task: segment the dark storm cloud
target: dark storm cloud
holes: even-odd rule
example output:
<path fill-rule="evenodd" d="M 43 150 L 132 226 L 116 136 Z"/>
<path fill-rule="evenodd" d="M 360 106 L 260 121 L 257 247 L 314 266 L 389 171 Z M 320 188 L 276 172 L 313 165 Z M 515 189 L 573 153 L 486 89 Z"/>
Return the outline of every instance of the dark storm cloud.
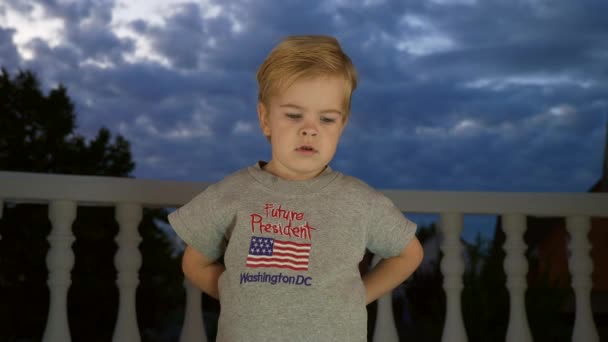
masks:
<path fill-rule="evenodd" d="M 323 23 L 331 19 L 325 14 L 321 14 L 315 4 L 295 2 L 284 3 L 280 5 L 263 2 L 252 5 L 248 3 L 229 2 L 217 4 L 222 8 L 222 15 L 206 18 L 202 17 L 201 9 L 198 4 L 190 3 L 176 6 L 172 13 L 166 17 L 164 25 L 150 25 L 141 21 L 132 22 L 132 27 L 152 40 L 157 50 L 179 68 L 194 68 L 203 61 L 202 68 L 209 69 L 218 68 L 227 72 L 242 71 L 250 72 L 256 69 L 270 49 L 282 37 L 289 34 L 304 33 L 326 33 L 331 31 L 331 26 Z M 308 13 L 311 15 L 286 15 L 286 13 Z"/>
<path fill-rule="evenodd" d="M 67 23 L 80 23 L 83 19 L 90 18 L 95 18 L 103 22 L 110 22 L 112 15 L 112 11 L 115 5 L 115 0 L 82 0 L 71 2 L 56 0 L 42 0 L 34 1 L 30 0 L 31 3 L 36 3 L 42 5 L 48 15 L 52 17 L 56 17 L 64 19 Z"/>
<path fill-rule="evenodd" d="M 167 65 L 152 60 L 129 62 L 124 59 L 138 48 L 132 38 L 118 37 L 111 27 L 113 1 L 41 2 L 48 16 L 64 19 L 63 41 L 53 48 L 40 39 L 28 43 L 36 58 L 24 63 L 52 84 L 63 82 L 77 103 L 81 129 L 92 135 L 101 124 L 125 135 L 132 142 L 138 176 L 213 181 L 256 160 L 268 158 L 269 146 L 258 127 L 255 106 L 257 91 L 254 72 L 270 50 L 283 36 L 294 34 L 335 34 L 359 70 L 361 83 L 354 96 L 352 117 L 334 162 L 338 169 L 362 178 L 375 186 L 443 190 L 585 191 L 598 177 L 603 143 L 603 117 L 608 111 L 608 65 L 603 62 L 608 56 L 608 22 L 602 17 L 608 10 L 608 3 L 600 1 L 479 1 L 472 4 L 411 1 L 380 1 L 342 5 L 338 2 L 261 2 L 237 1 L 215 2 L 222 10 L 209 16 L 204 5 L 188 1 L 172 7 L 164 14 L 162 24 L 141 19 L 127 23 L 132 30 L 149 41 L 154 54 L 166 59 Z M 15 34 L 7 28 L 0 30 L 1 58 L 21 63 L 11 37 Z M 29 1 L 11 9 L 29 13 Z"/>
<path fill-rule="evenodd" d="M 380 134 L 392 128 L 402 127 L 404 134 L 412 134 L 411 125 L 451 125 L 468 116 L 492 126 L 513 120 L 522 129 L 522 119 L 562 103 L 567 103 L 578 108 L 575 120 L 561 130 L 544 131 L 547 127 L 539 126 L 522 131 L 513 142 L 495 132 L 477 135 L 468 140 L 456 137 L 437 142 L 428 138 L 413 140 L 393 141 L 386 139 L 361 146 L 349 159 L 372 154 L 386 168 L 374 171 L 369 181 L 381 185 L 387 179 L 396 186 L 448 189 L 535 189 L 547 191 L 554 189 L 574 190 L 584 188 L 594 180 L 590 178 L 574 180 L 576 173 L 568 156 L 575 153 L 578 165 L 589 165 L 594 175 L 598 175 L 602 143 L 600 135 L 589 136 L 589 132 L 603 129 L 600 111 L 606 111 L 606 103 L 600 106 L 589 105 L 605 97 L 605 65 L 598 58 L 606 55 L 607 44 L 600 37 L 608 32 L 605 21 L 599 21 L 595 10 L 559 11 L 546 18 L 528 9 L 508 10 L 478 6 L 465 15 L 455 15 L 452 8 L 434 7 L 408 13 L 432 19 L 456 43 L 453 49 L 420 57 L 412 57 L 403 52 L 381 53 L 392 49 L 387 41 L 375 43 L 378 54 L 387 56 L 374 63 L 374 55 L 369 55 L 374 67 L 364 66 L 364 72 L 397 75 L 393 77 L 370 77 L 373 86 L 362 85 L 357 108 L 363 111 L 362 130 L 356 130 L 357 137 Z M 497 90 L 481 87 L 476 89 L 463 87 L 466 83 L 480 79 L 495 79 L 503 83 L 507 77 L 549 78 L 562 75 L 566 82 L 549 82 L 545 84 L 508 84 Z M 414 177 L 391 176 L 387 170 L 404 170 L 402 174 L 416 173 Z M 592 81 L 592 87 L 577 85 L 577 81 Z M 389 156 L 375 154 L 378 150 L 391 151 Z M 583 143 L 587 139 L 593 139 L 594 144 Z M 501 12 L 500 19 L 492 13 Z M 584 21 L 589 15 L 591 23 Z M 590 30 L 580 30 L 588 25 Z"/>
<path fill-rule="evenodd" d="M 417 8 L 408 7 L 395 16 L 387 16 L 388 19 L 366 15 L 369 21 L 383 20 L 390 22 L 385 27 L 398 27 L 394 23 L 404 16 L 414 16 L 431 25 L 454 42 L 455 46 L 450 49 L 419 58 L 413 58 L 405 52 L 391 51 L 391 44 L 380 40 L 374 47 L 386 62 L 376 64 L 387 69 L 387 73 L 402 71 L 396 75 L 403 76 L 405 80 L 417 75 L 429 78 L 436 82 L 440 80 L 454 82 L 485 77 L 501 77 L 522 74 L 539 74 L 582 70 L 576 76 L 597 65 L 598 58 L 606 55 L 606 42 L 602 39 L 608 30 L 608 23 L 598 15 L 606 5 L 599 2 L 576 3 L 575 9 L 570 9 L 572 2 L 566 2 L 567 8 L 546 14 L 536 8 L 531 1 L 529 6 L 498 2 L 484 2 L 472 6 L 461 7 L 429 5 Z M 386 31 L 389 36 L 408 36 L 407 32 L 416 32 L 416 29 L 406 25 L 399 27 L 405 31 Z M 368 53 L 364 59 L 376 59 L 375 54 Z"/>
<path fill-rule="evenodd" d="M 48 81 L 53 85 L 58 82 L 62 82 L 74 79 L 79 79 L 82 75 L 78 73 L 81 60 L 81 55 L 74 49 L 65 45 L 59 45 L 55 47 L 51 47 L 48 43 L 41 39 L 34 39 L 27 43 L 27 47 L 32 51 L 34 58 L 25 62 L 25 66 L 36 71 L 44 80 Z"/>
<path fill-rule="evenodd" d="M 112 18 L 113 1 L 86 1 L 84 2 L 78 2 L 79 6 L 55 5 L 47 8 L 48 11 L 64 19 L 65 30 L 65 34 L 67 42 L 81 53 L 83 60 L 90 58 L 100 61 L 118 64 L 122 62 L 123 55 L 134 51 L 134 44 L 132 40 L 118 37 L 110 29 L 110 25 Z"/>
<path fill-rule="evenodd" d="M 29 13 L 33 10 L 32 3 L 29 1 L 11 1 L 5 3 L 0 6 L 0 14 L 2 14 L 6 12 L 9 8 L 21 13 Z"/>
<path fill-rule="evenodd" d="M 67 37 L 72 44 L 81 52 L 83 58 L 92 58 L 101 61 L 115 63 L 122 61 L 124 54 L 128 54 L 134 50 L 134 42 L 128 39 L 119 39 L 116 35 L 109 32 L 107 24 L 95 23 L 97 24 L 87 25 L 85 27 L 68 25 Z"/>
<path fill-rule="evenodd" d="M 8 28 L 4 28 L 0 26 L 0 65 L 7 69 L 11 70 L 18 67 L 20 63 L 20 56 L 16 46 L 13 41 L 13 37 L 15 33 L 15 29 Z"/>
<path fill-rule="evenodd" d="M 51 0 L 43 1 L 27 1 L 11 3 L 12 8 L 29 17 L 33 9 L 33 4 L 41 5 L 47 17 L 62 19 L 63 23 L 64 48 L 70 48 L 76 50 L 82 62 L 90 58 L 100 61 L 116 63 L 120 63 L 124 54 L 134 51 L 134 45 L 131 40 L 117 37 L 111 29 L 112 11 L 116 2 L 104 0 L 99 1 L 93 0 L 85 0 L 73 2 L 67 2 Z"/>
<path fill-rule="evenodd" d="M 194 3 L 187 3 L 176 6 L 174 13 L 167 17 L 164 25 L 147 27 L 149 26 L 135 23 L 135 26 L 140 33 L 148 34 L 153 41 L 157 51 L 167 57 L 174 67 L 178 68 L 191 69 L 197 68 L 201 54 L 206 53 L 203 50 L 207 36 L 205 32 L 204 22 L 199 5 Z"/>

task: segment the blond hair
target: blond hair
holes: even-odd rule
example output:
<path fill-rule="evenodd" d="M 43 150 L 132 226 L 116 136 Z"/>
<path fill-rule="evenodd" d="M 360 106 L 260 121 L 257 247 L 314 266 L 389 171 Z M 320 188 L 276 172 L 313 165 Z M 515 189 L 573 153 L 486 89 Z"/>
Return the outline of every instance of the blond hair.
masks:
<path fill-rule="evenodd" d="M 345 54 L 336 38 L 330 36 L 310 35 L 303 36 L 289 36 L 282 40 L 269 54 L 259 68 L 256 76 L 259 88 L 258 101 L 268 106 L 270 98 L 277 93 L 286 89 L 298 80 L 306 78 L 333 76 L 343 77 L 346 81 L 344 103 L 345 118 L 349 115 L 350 111 L 351 96 L 357 85 L 357 74 L 351 59 Z"/>

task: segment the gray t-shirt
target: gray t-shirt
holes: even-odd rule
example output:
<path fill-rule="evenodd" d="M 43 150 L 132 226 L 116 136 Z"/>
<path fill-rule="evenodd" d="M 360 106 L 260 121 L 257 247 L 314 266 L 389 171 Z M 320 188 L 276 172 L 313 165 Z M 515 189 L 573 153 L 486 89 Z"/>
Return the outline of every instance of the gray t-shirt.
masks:
<path fill-rule="evenodd" d="M 264 171 L 261 162 L 254 166 L 241 170 L 210 186 L 188 203 L 169 215 L 169 221 L 180 237 L 189 245 L 214 260 L 224 255 L 226 270 L 218 280 L 221 307 L 217 341 L 366 341 L 367 329 L 367 314 L 365 306 L 365 291 L 358 268 L 366 249 L 384 258 L 398 255 L 414 236 L 416 225 L 404 217 L 389 199 L 357 179 L 334 171 L 329 166 L 315 179 L 300 181 L 287 181 Z"/>

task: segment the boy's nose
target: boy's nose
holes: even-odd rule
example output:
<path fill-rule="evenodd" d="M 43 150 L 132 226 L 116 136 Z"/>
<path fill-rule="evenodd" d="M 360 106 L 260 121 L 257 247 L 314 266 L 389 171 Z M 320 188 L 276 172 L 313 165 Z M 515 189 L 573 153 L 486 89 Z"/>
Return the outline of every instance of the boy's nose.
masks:
<path fill-rule="evenodd" d="M 318 133 L 316 129 L 312 127 L 301 128 L 300 134 L 303 136 L 317 136 Z"/>

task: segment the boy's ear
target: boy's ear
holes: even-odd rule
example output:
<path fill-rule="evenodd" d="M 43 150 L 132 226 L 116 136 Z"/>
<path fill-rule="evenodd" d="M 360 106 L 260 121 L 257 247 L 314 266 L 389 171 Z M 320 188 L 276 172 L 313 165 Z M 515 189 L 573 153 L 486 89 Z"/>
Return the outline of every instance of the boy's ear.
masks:
<path fill-rule="evenodd" d="M 258 116 L 259 120 L 260 126 L 264 135 L 268 137 L 269 135 L 270 137 L 270 128 L 268 111 L 266 107 L 262 102 L 258 102 L 257 107 Z"/>

